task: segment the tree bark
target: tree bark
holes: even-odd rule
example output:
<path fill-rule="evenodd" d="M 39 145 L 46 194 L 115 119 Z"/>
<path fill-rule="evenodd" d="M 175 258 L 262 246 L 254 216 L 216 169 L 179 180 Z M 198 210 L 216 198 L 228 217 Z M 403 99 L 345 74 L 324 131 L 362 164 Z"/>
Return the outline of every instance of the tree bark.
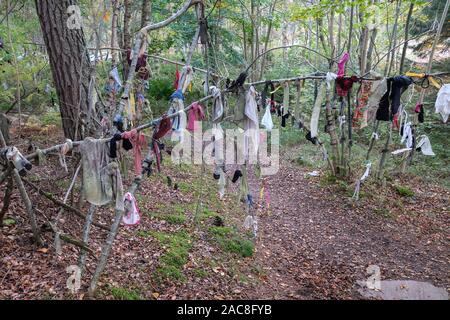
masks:
<path fill-rule="evenodd" d="M 0 213 L 0 227 L 3 226 L 3 221 L 4 217 L 8 210 L 9 209 L 10 201 L 13 189 L 13 179 L 11 176 L 8 180 L 7 187 L 6 185 L 5 195 L 3 201 L 3 205 L 2 209 Z"/>
<path fill-rule="evenodd" d="M 369 38 L 369 30 L 367 26 L 368 25 L 364 25 L 362 31 L 362 35 L 361 37 L 362 39 L 360 43 L 360 74 L 364 74 L 365 72 L 367 57 L 368 46 Z M 363 15 L 360 11 L 360 23 L 364 23 L 363 16 Z"/>
<path fill-rule="evenodd" d="M 23 182 L 19 174 L 17 169 L 13 168 L 12 172 L 14 180 L 18 188 L 29 218 L 34 240 L 38 245 L 42 245 L 42 241 L 40 233 L 38 227 L 34 208 L 24 186 Z"/>
<path fill-rule="evenodd" d="M 269 18 L 270 20 L 268 26 L 265 40 L 264 45 L 264 51 L 265 53 L 268 49 L 269 40 L 271 35 L 273 23 L 273 15 L 277 1 L 275 0 L 272 4 L 269 10 Z M 265 69 L 266 56 L 263 56 L 261 63 L 259 80 L 263 79 L 264 67 Z"/>
<path fill-rule="evenodd" d="M 113 48 L 117 48 L 119 47 L 118 42 L 118 35 L 117 28 L 118 24 L 119 8 L 119 0 L 112 0 L 112 16 L 111 37 L 111 47 Z M 112 57 L 112 61 L 111 62 L 113 66 L 116 66 L 118 59 L 118 50 L 112 50 L 111 53 Z"/>
<path fill-rule="evenodd" d="M 83 29 L 69 29 L 67 25 L 68 19 L 72 16 L 66 12 L 70 5 L 76 5 L 77 1 L 71 0 L 35 0 L 36 8 L 48 54 L 53 77 L 60 104 L 60 110 L 65 137 L 75 140 L 84 139 L 84 118 L 87 114 L 89 102 L 89 83 L 91 70 L 91 66 L 87 52 Z"/>
<path fill-rule="evenodd" d="M 399 73 L 402 74 L 403 74 L 405 60 L 406 56 L 406 52 L 408 44 L 409 34 L 409 30 L 410 22 L 414 6 L 414 3 L 411 3 L 409 9 L 405 27 L 405 42 L 403 47 L 401 59 L 400 64 Z"/>
<path fill-rule="evenodd" d="M 393 29 L 392 37 L 391 37 L 386 66 L 385 71 L 385 76 L 389 76 L 392 70 L 392 64 L 395 58 L 395 52 L 397 37 L 398 20 L 400 12 L 401 2 L 400 0 L 397 0 L 395 15 Z"/>
<path fill-rule="evenodd" d="M 372 31 L 368 48 L 367 55 L 367 60 L 364 74 L 367 73 L 371 70 L 372 66 L 372 59 L 373 53 L 375 46 L 375 41 L 377 36 L 377 32 L 378 32 L 377 28 L 375 27 Z"/>
<path fill-rule="evenodd" d="M 122 36 L 123 36 L 122 42 L 123 48 L 124 50 L 131 50 L 131 36 L 130 32 L 131 10 L 131 0 L 124 0 L 124 13 L 123 32 Z M 128 75 L 129 71 L 127 52 L 125 51 L 125 53 L 122 60 L 124 75 Z"/>
<path fill-rule="evenodd" d="M 141 21 L 141 29 L 150 23 L 151 11 L 151 1 L 149 0 L 143 0 L 142 2 Z"/>

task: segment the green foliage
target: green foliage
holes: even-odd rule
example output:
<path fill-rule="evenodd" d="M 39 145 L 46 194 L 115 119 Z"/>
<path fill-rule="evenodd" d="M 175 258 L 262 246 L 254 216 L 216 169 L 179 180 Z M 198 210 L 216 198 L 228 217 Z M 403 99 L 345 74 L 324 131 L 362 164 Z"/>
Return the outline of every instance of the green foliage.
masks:
<path fill-rule="evenodd" d="M 199 278 L 206 278 L 208 276 L 208 272 L 205 270 L 201 268 L 196 268 L 192 270 L 195 276 Z"/>
<path fill-rule="evenodd" d="M 117 300 L 143 300 L 143 299 L 137 291 L 131 290 L 125 288 L 119 287 L 112 287 L 111 286 L 110 291 L 113 297 Z"/>
<path fill-rule="evenodd" d="M 220 227 L 214 226 L 209 229 L 215 240 L 223 250 L 233 253 L 237 254 L 243 257 L 249 257 L 253 255 L 254 245 L 252 241 L 245 237 L 239 234 L 234 230 L 228 227 Z"/>
<path fill-rule="evenodd" d="M 168 78 L 161 77 L 157 77 L 159 78 L 154 78 L 150 80 L 150 84 L 149 93 L 155 100 L 168 100 L 171 95 L 174 91 L 173 82 L 174 78 L 173 77 L 172 81 L 167 77 Z"/>
<path fill-rule="evenodd" d="M 43 126 L 54 125 L 61 126 L 61 117 L 59 112 L 51 111 L 49 111 L 40 116 L 40 120 Z"/>
<path fill-rule="evenodd" d="M 155 214 L 154 217 L 159 219 L 164 220 L 172 224 L 183 224 L 186 222 L 186 218 L 184 215 L 174 214 Z"/>
<path fill-rule="evenodd" d="M 407 186 L 403 186 L 397 185 L 396 187 L 395 185 L 395 189 L 398 194 L 404 197 L 410 197 L 414 196 L 414 192 L 408 187 Z"/>
<path fill-rule="evenodd" d="M 4 226 L 8 226 L 15 225 L 16 224 L 16 220 L 15 220 L 11 218 L 7 218 L 3 220 L 3 224 Z"/>
<path fill-rule="evenodd" d="M 166 250 L 165 254 L 160 257 L 159 266 L 155 272 L 155 276 L 160 280 L 168 279 L 178 281 L 184 281 L 185 277 L 183 273 L 183 267 L 188 261 L 188 257 L 189 251 L 192 247 L 192 242 L 191 237 L 186 231 L 180 231 L 176 233 L 170 234 L 159 232 L 150 232 L 150 234 L 162 244 Z"/>
<path fill-rule="evenodd" d="M 439 21 L 441 17 L 445 5 L 445 1 L 433 1 L 418 0 L 414 1 L 416 9 L 413 15 L 412 20 L 411 31 L 413 35 L 417 35 L 429 30 L 431 26 L 435 21 Z M 449 10 L 446 17 L 442 31 L 441 40 L 447 39 L 450 35 L 450 10 Z"/>

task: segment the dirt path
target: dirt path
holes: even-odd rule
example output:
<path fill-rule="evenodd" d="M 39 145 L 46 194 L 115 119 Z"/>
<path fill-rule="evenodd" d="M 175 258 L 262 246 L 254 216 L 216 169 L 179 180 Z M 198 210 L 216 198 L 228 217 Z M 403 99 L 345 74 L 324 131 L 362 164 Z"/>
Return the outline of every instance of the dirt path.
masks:
<path fill-rule="evenodd" d="M 307 176 L 307 171 L 285 160 L 279 173 L 269 179 L 269 186 L 272 197 L 272 215 L 262 216 L 259 221 L 261 236 L 257 249 L 256 264 L 262 267 L 264 278 L 248 297 L 256 299 L 296 299 L 327 298 L 342 299 L 361 298 L 357 291 L 356 281 L 367 279 L 366 268 L 370 265 L 379 265 L 382 279 L 411 279 L 430 282 L 437 286 L 449 289 L 448 216 L 445 212 L 449 200 L 441 199 L 444 210 L 441 215 L 436 212 L 433 218 L 443 228 L 436 228 L 431 231 L 420 225 L 421 220 L 411 223 L 402 219 L 402 215 L 389 219 L 376 215 L 372 209 L 364 203 L 352 207 L 348 198 L 338 194 L 333 194 L 333 190 L 318 184 L 320 178 Z M 419 193 L 416 206 L 424 200 Z M 253 180 L 252 187 L 256 193 L 257 184 Z"/>
<path fill-rule="evenodd" d="M 285 154 L 278 174 L 267 179 L 271 197 L 271 215 L 263 214 L 259 216 L 259 236 L 254 254 L 245 257 L 235 253 L 235 241 L 231 251 L 225 250 L 211 231 L 215 215 L 223 217 L 227 226 L 221 231 L 241 229 L 244 217 L 243 205 L 236 201 L 238 183 L 229 186 L 226 201 L 219 201 L 217 197 L 217 182 L 209 175 L 202 181 L 199 168 L 165 164 L 163 173 L 146 179 L 137 197 L 143 217 L 140 225 L 135 228 L 121 228 L 100 284 L 99 299 L 349 299 L 360 298 L 355 281 L 367 279 L 366 268 L 370 265 L 380 266 L 382 279 L 425 281 L 449 290 L 450 191 L 421 183 L 412 177 L 392 178 L 390 183 L 411 187 L 414 197 L 402 197 L 391 187 L 380 188 L 377 184 L 363 185 L 361 201 L 354 203 L 350 198 L 353 186 L 349 185 L 345 191 L 340 183 L 325 183 L 324 172 L 318 177 L 309 177 L 307 172 L 314 170 L 298 166 L 288 159 L 296 157 Z M 75 296 L 68 295 L 66 266 L 77 264 L 79 249 L 64 244 L 62 256 L 55 256 L 52 233 L 45 233 L 47 247 L 39 248 L 33 246 L 27 217 L 16 190 L 8 217 L 13 218 L 14 224 L 3 226 L 0 236 L 0 299 L 82 299 L 90 277 L 85 276 L 82 291 Z M 39 178 L 41 187 L 62 198 L 69 181 L 55 181 L 55 174 L 61 171 L 59 160 L 51 158 L 46 166 L 35 168 L 33 172 Z M 83 221 L 66 214 L 60 223 L 66 233 L 77 236 L 81 234 Z M 58 209 L 31 190 L 30 195 L 39 210 L 51 218 L 57 214 Z M 102 231 L 94 229 L 91 236 L 91 247 L 99 256 L 106 234 Z M 208 190 L 202 199 L 203 206 L 196 226 L 192 224 L 199 190 Z M 107 207 L 95 214 L 99 222 L 109 225 L 113 214 Z M 250 175 L 251 190 L 255 199 L 259 194 L 259 182 Z M 171 276 L 171 281 L 161 284 L 157 279 L 158 272 Z M 88 256 L 87 266 L 89 273 L 95 269 L 96 260 Z M 166 175 L 170 175 L 179 188 L 168 187 Z M 223 238 L 225 244 L 236 235 L 231 233 Z M 41 212 L 38 216 L 40 226 L 45 222 Z M 298 150 L 292 149 L 288 153 L 298 154 Z M 190 243 L 186 249 L 180 243 Z"/>

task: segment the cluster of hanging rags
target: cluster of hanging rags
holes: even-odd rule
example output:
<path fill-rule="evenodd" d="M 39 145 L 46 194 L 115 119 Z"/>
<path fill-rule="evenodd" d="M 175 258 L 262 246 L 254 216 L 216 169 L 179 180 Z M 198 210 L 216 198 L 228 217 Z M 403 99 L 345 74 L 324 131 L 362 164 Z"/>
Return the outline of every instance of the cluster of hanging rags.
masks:
<path fill-rule="evenodd" d="M 279 116 L 281 127 L 286 127 L 288 118 L 292 117 L 292 122 L 297 128 L 306 130 L 306 138 L 314 144 L 319 144 L 319 119 L 326 95 L 334 87 L 334 98 L 339 100 L 338 120 L 340 131 L 344 132 L 344 123 L 353 128 L 363 128 L 376 121 L 391 121 L 398 129 L 406 148 L 392 152 L 396 154 L 415 149 L 426 155 L 434 155 L 429 138 L 425 135 L 415 136 L 414 129 L 408 110 L 401 102 L 401 97 L 410 86 L 418 83 L 422 87 L 430 84 L 440 88 L 435 108 L 446 122 L 450 113 L 450 83 L 442 86 L 433 77 L 421 74 L 408 74 L 394 77 L 369 79 L 345 75 L 345 65 L 350 56 L 346 52 L 338 64 L 338 74 L 328 73 L 311 79 L 324 79 L 318 88 L 309 123 L 307 124 L 300 103 L 301 90 L 307 77 L 290 80 L 265 81 L 263 91 L 258 93 L 254 85 L 244 85 L 248 74 L 242 73 L 234 82 L 228 80 L 223 91 L 217 86 L 208 87 L 209 96 L 202 100 L 212 99 L 212 111 L 208 120 L 212 122 L 213 134 L 214 179 L 218 181 L 219 198 L 224 198 L 228 180 L 235 184 L 240 180 L 239 200 L 246 204 L 247 211 L 244 226 L 253 230 L 255 237 L 258 229 L 254 199 L 248 184 L 249 165 L 257 157 L 261 138 L 260 126 L 270 132 L 274 127 L 273 115 Z M 175 90 L 169 99 L 169 110 L 162 117 L 143 126 L 127 130 L 136 120 L 132 98 L 123 114 L 115 114 L 111 125 L 105 125 L 104 134 L 111 137 L 98 139 L 88 138 L 77 144 L 82 155 L 83 189 L 87 201 L 98 207 L 114 201 L 116 210 L 125 211 L 122 221 L 127 225 L 139 224 L 140 214 L 136 200 L 131 193 L 124 193 L 121 174 L 122 149 L 133 153 L 135 177 L 152 174 L 154 165 L 160 173 L 163 152 L 166 148 L 163 139 L 169 135 L 182 142 L 186 133 L 201 130 L 199 123 L 207 118 L 204 106 L 198 101 L 185 107 L 185 95 L 192 85 L 194 71 L 191 66 L 185 66 L 180 74 L 177 68 L 174 85 Z M 244 134 L 244 143 L 240 151 L 245 161 L 228 178 L 223 148 L 224 134 L 221 123 L 229 118 Z M 139 76 L 137 93 L 131 93 L 129 97 L 137 97 L 147 87 L 149 74 L 146 61 L 146 55 L 142 54 L 138 60 L 136 71 Z M 113 107 L 117 102 L 116 97 L 122 87 L 116 66 L 113 67 L 105 89 Z M 257 163 L 254 172 L 260 179 L 260 205 L 270 211 L 270 196 L 266 181 Z M 66 170 L 65 155 L 76 145 L 69 140 L 61 146 L 59 155 L 61 164 Z M 360 185 L 370 175 L 371 163 L 367 161 L 365 173 L 357 182 L 354 197 L 358 197 Z M 423 104 L 417 104 L 412 112 L 417 113 L 419 122 L 423 122 L 425 114 Z M 353 113 L 351 94 L 353 86 L 360 83 Z M 235 108 L 229 108 L 226 94 L 234 94 L 236 98 Z M 289 89 L 295 87 L 295 103 L 291 105 Z M 151 137 L 145 136 L 141 131 L 149 126 L 153 128 Z M 281 89 L 283 94 L 281 102 L 276 100 L 275 95 Z M 147 144 L 147 155 L 142 155 Z M 346 102 L 349 113 L 345 112 Z"/>
<path fill-rule="evenodd" d="M 417 135 L 414 129 L 415 125 L 411 115 L 415 115 L 420 123 L 425 122 L 425 109 L 422 103 L 418 103 L 412 108 L 407 107 L 411 100 L 403 104 L 401 98 L 410 86 L 418 85 L 424 90 L 431 85 L 439 90 L 435 106 L 435 112 L 440 113 L 444 122 L 446 122 L 450 113 L 450 84 L 443 85 L 441 80 L 429 75 L 409 72 L 404 75 L 389 77 L 382 77 L 375 73 L 370 73 L 371 78 L 345 75 L 345 67 L 349 57 L 349 53 L 344 53 L 338 64 L 338 70 L 337 74 L 330 72 L 323 76 L 324 81 L 318 87 L 308 127 L 300 103 L 300 94 L 305 80 L 300 78 L 292 80 L 272 81 L 265 81 L 263 92 L 259 95 L 258 112 L 261 108 L 265 108 L 261 123 L 269 132 L 274 127 L 272 115 L 276 114 L 280 119 L 281 127 L 285 127 L 288 118 L 292 116 L 292 122 L 297 128 L 306 130 L 306 139 L 315 145 L 320 144 L 318 137 L 319 133 L 319 121 L 326 94 L 334 87 L 333 98 L 333 110 L 335 101 L 339 101 L 337 121 L 342 142 L 347 131 L 351 145 L 352 130 L 365 128 L 377 122 L 390 122 L 399 133 L 401 143 L 405 145 L 403 149 L 392 151 L 394 155 L 412 150 L 421 152 L 427 156 L 434 156 L 429 136 L 423 135 Z M 368 161 L 364 165 L 366 169 L 361 178 L 357 180 L 354 197 L 358 199 L 360 184 L 369 176 L 372 164 Z M 296 89 L 295 106 L 290 106 L 290 88 L 293 82 Z M 283 95 L 282 101 L 277 102 L 274 94 L 282 89 Z M 356 84 L 359 85 L 356 98 L 352 100 L 351 93 Z M 372 134 L 373 139 L 378 140 L 378 133 L 376 129 Z M 242 96 L 238 101 L 243 101 L 243 92 L 239 92 Z M 328 132 L 328 123 L 324 132 Z M 328 157 L 324 151 L 324 158 Z"/>

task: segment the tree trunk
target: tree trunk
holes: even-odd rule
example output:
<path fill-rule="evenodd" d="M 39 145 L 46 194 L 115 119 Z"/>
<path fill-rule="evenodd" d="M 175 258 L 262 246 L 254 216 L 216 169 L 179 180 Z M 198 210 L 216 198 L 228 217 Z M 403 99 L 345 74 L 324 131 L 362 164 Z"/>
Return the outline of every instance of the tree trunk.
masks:
<path fill-rule="evenodd" d="M 46 45 L 54 81 L 60 104 L 60 111 L 62 119 L 62 124 L 65 136 L 73 140 L 82 139 L 84 136 L 84 118 L 87 113 L 89 102 L 88 96 L 91 67 L 85 44 L 84 34 L 82 29 L 70 29 L 67 25 L 68 19 L 74 16 L 67 13 L 68 7 L 78 2 L 71 0 L 35 0 L 36 7 L 42 30 L 43 37 Z"/>
<path fill-rule="evenodd" d="M 329 43 L 330 48 L 331 46 L 331 52 L 330 57 L 334 57 L 336 54 L 336 47 L 334 37 L 334 30 L 335 18 L 334 9 L 332 8 L 329 16 L 328 23 Z M 334 60 L 329 63 L 331 64 L 331 68 L 329 69 L 332 69 L 334 64 Z"/>
<path fill-rule="evenodd" d="M 342 35 L 341 37 L 342 31 L 343 21 L 343 17 L 342 13 L 339 13 L 338 24 L 338 32 L 337 49 L 337 53 L 339 54 L 341 53 L 341 49 Z"/>
<path fill-rule="evenodd" d="M 118 41 L 118 33 L 117 31 L 118 27 L 119 5 L 119 0 L 112 0 L 112 12 L 111 43 L 111 47 L 114 48 L 119 48 Z M 118 51 L 113 49 L 111 53 L 112 57 L 112 58 L 111 62 L 113 66 L 116 66 L 118 59 Z"/>
<path fill-rule="evenodd" d="M 123 34 L 123 38 L 122 42 L 124 51 L 125 50 L 131 50 L 131 36 L 130 32 L 131 10 L 131 0 L 124 0 L 124 13 Z M 128 76 L 129 69 L 128 58 L 126 52 L 123 56 L 122 62 L 123 66 L 123 74 L 125 78 L 127 74 Z"/>
<path fill-rule="evenodd" d="M 375 27 L 372 31 L 368 48 L 367 55 L 367 60 L 366 64 L 365 73 L 366 73 L 370 72 L 372 65 L 372 58 L 375 45 L 375 41 L 377 36 L 377 28 Z"/>
<path fill-rule="evenodd" d="M 393 32 L 389 43 L 390 43 L 385 70 L 385 76 L 389 76 L 392 70 L 391 68 L 392 66 L 392 62 L 395 58 L 395 51 L 397 31 L 399 14 L 400 14 L 400 9 L 401 1 L 397 0 L 393 29 Z"/>
<path fill-rule="evenodd" d="M 362 29 L 362 33 L 360 45 L 360 74 L 364 74 L 365 69 L 367 61 L 367 56 L 369 37 L 369 30 L 367 26 L 368 25 L 364 25 Z M 364 23 L 364 20 L 363 15 L 360 11 L 359 16 L 360 14 L 360 23 Z"/>
<path fill-rule="evenodd" d="M 149 0 L 143 0 L 142 2 L 141 21 L 141 29 L 150 23 L 151 9 L 151 1 Z"/>
<path fill-rule="evenodd" d="M 269 24 L 268 24 L 266 36 L 264 44 L 264 52 L 268 51 L 268 46 L 270 39 L 271 34 L 273 25 L 273 15 L 277 1 L 274 1 L 269 10 Z M 259 80 L 262 80 L 266 61 L 266 55 L 264 55 L 261 62 Z"/>
<path fill-rule="evenodd" d="M 399 71 L 400 74 L 403 74 L 405 58 L 406 58 L 406 52 L 408 44 L 409 34 L 409 30 L 410 22 L 414 6 L 414 3 L 411 3 L 409 9 L 405 27 L 405 42 L 403 46 L 401 59 Z"/>

